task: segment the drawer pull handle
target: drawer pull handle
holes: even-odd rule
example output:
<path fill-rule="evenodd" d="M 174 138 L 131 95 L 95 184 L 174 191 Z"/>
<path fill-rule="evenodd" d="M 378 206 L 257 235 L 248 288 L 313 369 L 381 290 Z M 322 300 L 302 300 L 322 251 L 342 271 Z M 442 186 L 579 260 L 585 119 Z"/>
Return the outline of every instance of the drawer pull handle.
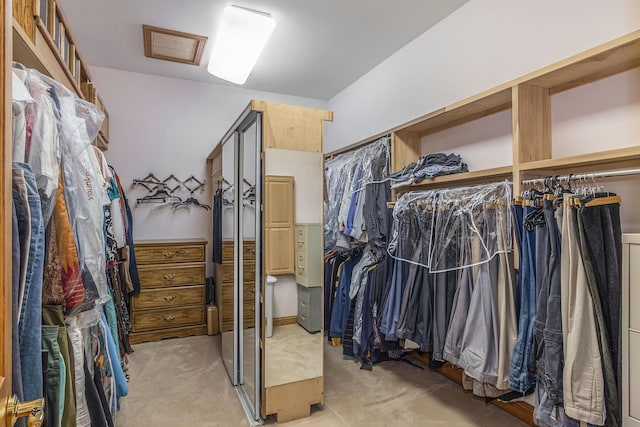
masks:
<path fill-rule="evenodd" d="M 172 294 L 164 296 L 164 300 L 168 302 L 173 300 L 178 296 Z"/>
<path fill-rule="evenodd" d="M 171 280 L 175 278 L 176 276 L 173 274 L 166 274 L 163 276 L 165 280 Z"/>
<path fill-rule="evenodd" d="M 165 315 L 164 318 L 165 321 L 170 322 L 174 320 L 175 320 L 175 316 L 171 315 Z"/>
<path fill-rule="evenodd" d="M 168 258 L 173 258 L 171 257 L 175 256 L 175 252 L 169 251 L 165 251 L 163 252 L 162 253 L 163 257 Z"/>

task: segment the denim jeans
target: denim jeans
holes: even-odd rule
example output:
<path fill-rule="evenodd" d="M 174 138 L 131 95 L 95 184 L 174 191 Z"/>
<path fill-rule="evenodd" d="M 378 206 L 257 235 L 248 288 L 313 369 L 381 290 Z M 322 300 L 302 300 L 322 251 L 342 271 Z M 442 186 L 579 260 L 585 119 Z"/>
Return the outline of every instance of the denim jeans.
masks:
<path fill-rule="evenodd" d="M 509 377 L 509 385 L 512 390 L 524 393 L 536 385 L 535 376 L 530 375 L 529 368 L 532 356 L 534 322 L 536 318 L 536 273 L 535 269 L 536 263 L 536 230 L 529 231 L 525 228 L 522 221 L 515 224 L 522 224 L 522 243 L 520 247 L 520 268 L 519 275 L 520 293 L 520 308 L 518 324 L 518 337 L 513 352 L 511 362 L 511 369 Z M 535 208 L 525 207 L 522 212 L 523 219 Z"/>
<path fill-rule="evenodd" d="M 42 214 L 39 195 L 33 173 L 28 165 L 20 163 L 13 163 L 13 201 L 15 205 L 21 253 L 20 268 L 20 289 L 18 299 L 18 329 L 21 367 L 23 387 L 23 396 L 25 400 L 33 400 L 43 396 L 41 347 L 41 327 L 42 282 L 44 253 L 44 234 Z"/>

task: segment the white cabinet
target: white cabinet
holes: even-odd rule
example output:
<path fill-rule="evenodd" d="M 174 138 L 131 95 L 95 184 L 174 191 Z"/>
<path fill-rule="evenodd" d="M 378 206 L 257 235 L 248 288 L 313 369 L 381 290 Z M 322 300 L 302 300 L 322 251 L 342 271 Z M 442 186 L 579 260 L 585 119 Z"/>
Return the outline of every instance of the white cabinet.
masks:
<path fill-rule="evenodd" d="M 622 419 L 624 427 L 640 427 L 640 311 L 638 307 L 640 300 L 640 234 L 623 234 L 623 267 L 622 290 L 622 356 L 623 370 L 622 374 L 623 390 L 622 398 L 623 408 Z"/>

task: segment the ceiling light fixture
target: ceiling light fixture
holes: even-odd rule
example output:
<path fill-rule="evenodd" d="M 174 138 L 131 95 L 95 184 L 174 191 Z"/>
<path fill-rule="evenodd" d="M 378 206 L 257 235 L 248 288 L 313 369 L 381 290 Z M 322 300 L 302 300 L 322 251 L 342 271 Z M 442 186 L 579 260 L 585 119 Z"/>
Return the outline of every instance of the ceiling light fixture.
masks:
<path fill-rule="evenodd" d="M 275 26 L 275 22 L 269 14 L 228 4 L 224 11 L 220 27 L 215 40 L 207 70 L 210 74 L 231 82 L 241 85 L 245 83 L 259 56 L 266 44 Z"/>

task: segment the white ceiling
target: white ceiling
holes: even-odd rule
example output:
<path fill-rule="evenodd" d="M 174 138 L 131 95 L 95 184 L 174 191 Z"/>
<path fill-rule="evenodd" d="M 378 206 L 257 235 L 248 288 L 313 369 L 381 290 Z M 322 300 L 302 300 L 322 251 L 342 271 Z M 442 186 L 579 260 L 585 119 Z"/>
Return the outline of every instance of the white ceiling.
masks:
<path fill-rule="evenodd" d="M 270 13 L 276 21 L 276 28 L 244 88 L 328 100 L 399 49 L 457 9 L 468 0 L 184 0 L 59 0 L 84 59 L 90 65 L 218 84 L 230 84 L 208 74 L 206 68 L 218 21 L 224 7 L 230 3 Z M 142 24 L 209 36 L 200 67 L 146 58 L 143 52 Z"/>

